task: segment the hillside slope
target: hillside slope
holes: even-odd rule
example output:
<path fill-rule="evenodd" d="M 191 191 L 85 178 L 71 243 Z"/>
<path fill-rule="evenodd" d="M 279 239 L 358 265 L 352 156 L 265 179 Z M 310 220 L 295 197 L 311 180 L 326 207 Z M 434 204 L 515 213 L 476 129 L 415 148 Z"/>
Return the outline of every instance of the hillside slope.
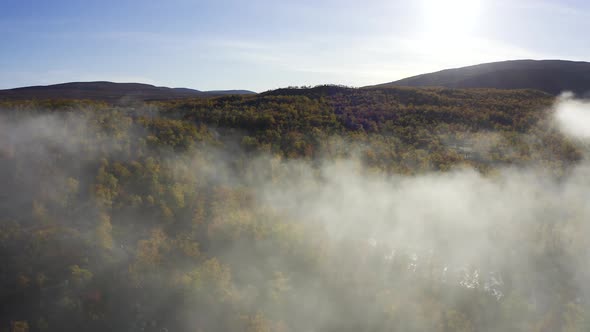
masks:
<path fill-rule="evenodd" d="M 555 95 L 559 94 L 565 91 L 571 91 L 580 95 L 587 95 L 590 91 L 590 63 L 556 60 L 517 60 L 482 64 L 419 75 L 388 83 L 378 85 L 374 87 L 397 86 L 424 87 L 473 88 L 520 89 L 537 89 Z"/>
<path fill-rule="evenodd" d="M 562 134 L 552 121 L 554 96 L 535 90 L 408 88 L 355 89 L 335 86 L 320 86 L 309 89 L 281 89 L 253 95 L 148 102 L 140 106 L 124 107 L 88 100 L 0 101 L 0 331 L 81 331 L 95 332 L 232 331 L 272 332 L 319 331 L 519 331 L 521 326 L 541 327 L 555 317 L 575 317 L 573 327 L 566 318 L 541 331 L 589 331 L 590 294 L 579 290 L 590 277 L 585 263 L 588 259 L 588 169 L 586 149 Z"/>
<path fill-rule="evenodd" d="M 50 99 L 60 98 L 67 99 L 84 99 L 97 100 L 111 102 L 116 102 L 128 100 L 138 100 L 142 101 L 151 100 L 167 100 L 185 98 L 190 98 L 208 96 L 215 96 L 235 94 L 256 94 L 252 91 L 240 90 L 214 91 L 202 91 L 184 88 L 177 88 L 159 87 L 147 84 L 135 83 L 118 83 L 102 81 L 95 82 L 75 82 L 43 86 L 37 86 L 0 90 L 0 100 Z"/>

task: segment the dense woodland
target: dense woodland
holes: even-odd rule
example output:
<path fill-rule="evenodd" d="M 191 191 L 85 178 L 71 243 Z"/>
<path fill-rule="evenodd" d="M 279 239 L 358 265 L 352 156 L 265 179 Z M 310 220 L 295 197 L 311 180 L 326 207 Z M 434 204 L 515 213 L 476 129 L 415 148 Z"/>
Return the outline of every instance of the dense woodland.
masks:
<path fill-rule="evenodd" d="M 587 280 L 588 272 L 574 268 L 587 263 L 589 248 L 585 223 L 576 216 L 546 215 L 542 222 L 519 225 L 519 232 L 488 235 L 513 238 L 519 246 L 498 254 L 503 263 L 485 267 L 471 266 L 447 273 L 444 253 L 432 252 L 427 260 L 409 248 L 388 255 L 395 243 L 376 243 L 366 237 L 349 235 L 334 240 L 327 225 L 282 210 L 259 196 L 265 187 L 292 188 L 299 186 L 296 173 L 306 169 L 320 185 L 329 163 L 353 159 L 358 175 L 374 178 L 412 178 L 427 174 L 446 174 L 468 169 L 491 179 L 504 169 L 541 169 L 558 182 L 584 161 L 585 147 L 561 134 L 550 119 L 554 96 L 531 90 L 514 91 L 390 88 L 370 89 L 324 86 L 275 90 L 252 96 L 232 96 L 117 105 L 88 101 L 56 100 L 1 102 L 0 121 L 0 331 L 499 331 L 590 331 L 590 298 L 578 281 Z M 371 222 L 360 217 L 359 225 Z M 529 264 L 519 264 L 524 256 Z M 492 272 L 502 277 L 488 278 Z"/>

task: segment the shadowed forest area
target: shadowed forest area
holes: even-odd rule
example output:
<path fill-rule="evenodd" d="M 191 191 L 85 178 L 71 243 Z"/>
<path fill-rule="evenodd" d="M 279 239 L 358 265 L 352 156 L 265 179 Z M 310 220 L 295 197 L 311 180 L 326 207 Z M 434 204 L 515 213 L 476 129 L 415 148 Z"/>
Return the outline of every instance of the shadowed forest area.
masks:
<path fill-rule="evenodd" d="M 0 331 L 413 331 L 590 331 L 589 255 L 587 202 L 590 174 L 587 142 L 564 132 L 554 117 L 561 99 L 533 90 L 375 88 L 357 89 L 338 86 L 320 86 L 312 88 L 286 88 L 253 95 L 115 104 L 78 100 L 2 101 L 0 109 Z"/>

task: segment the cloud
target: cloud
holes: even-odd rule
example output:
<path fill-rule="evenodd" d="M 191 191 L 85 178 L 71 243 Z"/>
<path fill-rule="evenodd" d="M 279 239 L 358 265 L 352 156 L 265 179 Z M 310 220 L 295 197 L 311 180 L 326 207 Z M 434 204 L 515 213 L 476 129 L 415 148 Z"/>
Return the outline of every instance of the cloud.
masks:
<path fill-rule="evenodd" d="M 542 58 L 542 55 L 496 41 L 471 37 L 467 39 L 453 40 L 425 37 L 410 38 L 393 35 L 378 34 L 370 37 L 346 37 L 335 36 L 309 37 L 305 43 L 297 41 L 282 41 L 234 40 L 212 41 L 210 45 L 220 51 L 212 53 L 229 61 L 268 67 L 286 72 L 307 74 L 308 80 L 318 84 L 325 83 L 335 83 L 356 86 L 361 86 L 382 83 L 437 70 L 516 58 Z M 285 74 L 285 82 L 293 75 Z"/>
<path fill-rule="evenodd" d="M 127 294 L 109 303 L 110 312 L 125 311 L 127 302 L 149 304 L 146 317 L 161 324 L 172 322 L 183 315 L 167 317 L 168 310 L 187 314 L 187 330 L 225 319 L 219 312 L 230 312 L 237 307 L 245 312 L 261 311 L 286 322 L 296 331 L 331 330 L 350 322 L 397 323 L 381 315 L 384 310 L 404 317 L 406 312 L 411 314 L 407 320 L 426 324 L 439 319 L 407 304 L 423 303 L 425 293 L 429 303 L 436 304 L 429 312 L 436 313 L 456 306 L 458 301 L 480 301 L 476 313 L 503 305 L 505 296 L 527 294 L 521 298 L 525 305 L 543 308 L 573 302 L 588 295 L 587 241 L 590 213 L 588 204 L 590 168 L 585 160 L 560 178 L 534 166 L 517 168 L 506 167 L 488 175 L 467 169 L 407 176 L 378 173 L 365 168 L 359 159 L 282 160 L 268 155 L 253 157 L 236 150 L 207 147 L 184 154 L 146 149 L 145 164 L 154 157 L 160 161 L 157 176 L 141 175 L 143 181 L 161 182 L 171 189 L 188 188 L 186 195 L 208 206 L 202 252 L 231 267 L 230 293 L 236 294 L 236 303 L 202 302 L 202 293 L 190 293 L 204 281 L 200 279 L 181 292 L 161 280 L 203 277 L 203 261 L 191 260 L 189 265 L 170 258 L 156 271 L 143 273 L 142 300 Z M 12 187 L 9 199 L 35 197 L 39 183 L 53 197 L 65 197 L 68 178 L 84 167 L 70 160 L 84 160 L 94 165 L 105 156 L 118 161 L 112 149 L 97 149 L 96 137 L 102 137 L 109 147 L 144 139 L 142 130 L 123 134 L 124 127 L 115 131 L 121 142 L 101 132 L 93 132 L 79 116 L 54 115 L 36 116 L 17 123 L 0 118 L 0 132 L 8 136 L 15 145 L 15 157 L 31 187 Z M 577 112 L 588 107 L 586 103 L 564 96 L 557 105 L 556 118 L 567 133 L 580 137 L 579 130 L 570 130 L 568 126 L 578 122 L 588 123 Z M 140 231 L 128 231 L 114 237 L 116 251 L 125 252 L 147 236 Z M 150 227 L 144 216 L 122 213 L 113 225 L 135 225 L 140 230 Z M 63 154 L 59 180 L 42 172 Z M 97 180 L 96 168 L 75 177 L 82 183 L 94 184 Z M 193 225 L 193 215 L 178 214 L 175 226 Z M 109 271 L 104 277 L 109 282 L 113 275 L 107 262 L 97 261 L 95 269 Z M 76 227 L 94 227 L 89 218 L 89 226 L 81 226 L 76 219 L 60 218 L 59 222 Z M 4 208 L 18 215 L 26 211 L 8 203 Z M 144 318 L 123 315 L 127 324 Z M 106 112 L 89 112 L 90 116 L 109 117 Z M 147 196 L 151 190 L 165 190 L 159 185 L 140 194 Z M 122 255 L 125 260 L 135 257 L 133 251 Z M 88 155 L 87 146 L 102 153 Z M 564 292 L 556 286 L 566 285 L 571 292 Z M 187 194 L 191 190 L 200 192 L 195 197 Z M 247 238 L 252 230 L 259 236 Z M 204 288 L 216 285 L 216 278 Z M 443 296 L 432 289 L 444 289 Z M 154 222 L 165 223 L 154 215 Z M 53 188 L 65 188 L 61 194 Z M 182 295 L 187 301 L 175 300 Z"/>
<path fill-rule="evenodd" d="M 560 97 L 556 106 L 555 107 L 555 118 L 558 125 L 564 133 L 571 137 L 583 140 L 590 140 L 590 101 L 578 100 L 574 99 L 573 93 L 565 93 Z"/>

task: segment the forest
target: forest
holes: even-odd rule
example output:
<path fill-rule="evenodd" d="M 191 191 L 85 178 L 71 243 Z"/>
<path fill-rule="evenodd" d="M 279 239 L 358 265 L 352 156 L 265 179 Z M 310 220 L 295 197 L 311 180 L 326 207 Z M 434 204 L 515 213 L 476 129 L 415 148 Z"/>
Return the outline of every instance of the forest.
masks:
<path fill-rule="evenodd" d="M 0 106 L 0 331 L 143 331 L 147 332 L 202 331 L 294 332 L 305 331 L 431 331 L 435 332 L 516 331 L 590 331 L 589 209 L 590 174 L 588 137 L 572 136 L 555 117 L 561 105 L 590 108 L 582 102 L 533 90 L 414 88 L 354 88 L 327 85 L 314 87 L 291 87 L 257 94 L 115 104 L 86 100 L 1 100 Z"/>

